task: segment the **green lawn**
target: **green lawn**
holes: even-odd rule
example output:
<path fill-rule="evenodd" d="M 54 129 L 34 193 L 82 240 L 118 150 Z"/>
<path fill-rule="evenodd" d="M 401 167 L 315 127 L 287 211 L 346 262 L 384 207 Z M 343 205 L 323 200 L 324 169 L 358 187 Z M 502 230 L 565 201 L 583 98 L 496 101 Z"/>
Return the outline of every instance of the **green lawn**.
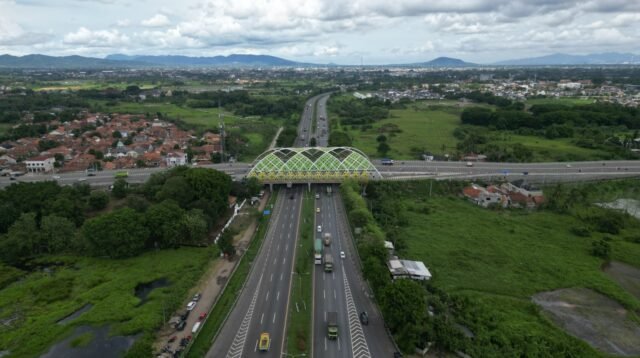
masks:
<path fill-rule="evenodd" d="M 289 303 L 289 317 L 287 331 L 287 338 L 286 353 L 296 355 L 309 353 L 312 342 L 310 335 L 312 316 L 312 289 L 313 261 L 312 259 L 315 222 L 314 218 L 315 214 L 314 206 L 315 200 L 312 192 L 305 192 L 303 205 L 302 220 L 299 231 L 300 237 L 296 253 L 296 259 L 291 293 L 291 297 Z"/>
<path fill-rule="evenodd" d="M 153 332 L 163 324 L 163 312 L 174 312 L 190 294 L 190 290 L 217 254 L 217 249 L 181 248 L 176 250 L 165 250 L 147 253 L 135 258 L 119 260 L 71 257 L 53 257 L 50 262 L 66 262 L 67 266 L 55 269 L 55 274 L 47 275 L 41 270 L 27 275 L 23 281 L 16 282 L 1 290 L 0 298 L 0 319 L 16 314 L 21 317 L 16 325 L 10 328 L 0 327 L 0 350 L 10 350 L 13 356 L 20 357 L 38 356 L 46 351 L 51 345 L 67 336 L 79 325 L 96 325 L 111 324 L 111 334 L 126 335 L 144 333 L 141 343 L 150 345 Z M 152 290 L 145 303 L 139 306 L 140 300 L 133 294 L 136 285 L 153 281 L 165 277 L 171 285 Z M 92 308 L 70 323 L 63 325 L 55 323 L 88 303 L 93 304 Z"/>
<path fill-rule="evenodd" d="M 12 128 L 13 124 L 4 123 L 0 123 L 0 136 L 1 136 L 5 134 Z"/>
<path fill-rule="evenodd" d="M 380 157 L 376 149 L 378 144 L 376 139 L 380 133 L 379 128 L 387 124 L 396 124 L 402 132 L 391 136 L 387 134 L 389 145 L 391 149 L 387 156 L 396 159 L 418 159 L 410 153 L 412 148 L 419 148 L 436 153 L 441 153 L 443 144 L 448 148 L 454 147 L 457 141 L 453 136 L 453 131 L 460 123 L 459 115 L 452 111 L 436 110 L 422 110 L 405 109 L 401 110 L 391 110 L 391 117 L 378 122 L 373 125 L 373 129 L 365 131 L 347 129 L 353 140 L 353 145 L 372 157 Z"/>
<path fill-rule="evenodd" d="M 508 340 L 517 337 L 544 337 L 551 341 L 562 341 L 585 345 L 549 322 L 531 301 L 531 296 L 535 293 L 563 288 L 586 287 L 611 297 L 632 311 L 640 309 L 640 301 L 609 278 L 601 269 L 603 260 L 590 255 L 591 242 L 604 236 L 611 237 L 612 259 L 640 267 L 640 245 L 622 239 L 637 234 L 640 223 L 630 224 L 618 235 L 593 233 L 591 237 L 578 237 L 570 232 L 570 228 L 585 227 L 586 223 L 573 216 L 559 214 L 549 211 L 536 211 L 512 210 L 494 211 L 481 208 L 453 195 L 428 197 L 430 182 L 411 182 L 401 184 L 390 184 L 377 190 L 392 191 L 395 199 L 405 208 L 400 215 L 407 222 L 395 228 L 397 235 L 405 240 L 407 247 L 401 252 L 400 257 L 424 261 L 433 275 L 432 284 L 450 294 L 464 296 L 485 317 L 493 317 L 491 322 L 480 322 L 476 329 L 496 331 Z M 438 193 L 438 187 L 447 183 L 434 184 L 434 193 Z M 632 319 L 638 318 L 631 312 Z M 600 355 L 593 350 L 593 356 Z"/>
<path fill-rule="evenodd" d="M 611 159 L 611 153 L 602 150 L 585 148 L 579 147 L 572 143 L 570 139 L 553 139 L 553 140 L 535 136 L 531 136 L 517 135 L 506 132 L 492 131 L 489 135 L 491 143 L 502 145 L 511 145 L 519 143 L 532 150 L 534 155 L 533 162 L 556 161 L 574 161 L 597 160 Z"/>

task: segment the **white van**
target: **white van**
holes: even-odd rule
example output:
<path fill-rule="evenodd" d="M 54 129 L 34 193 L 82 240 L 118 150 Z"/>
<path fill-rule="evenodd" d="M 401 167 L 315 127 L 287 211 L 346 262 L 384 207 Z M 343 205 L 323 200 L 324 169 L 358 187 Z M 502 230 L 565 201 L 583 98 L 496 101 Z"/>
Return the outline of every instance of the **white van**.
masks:
<path fill-rule="evenodd" d="M 199 321 L 195 323 L 192 329 L 192 334 L 195 334 L 198 330 L 200 328 L 201 322 Z"/>
<path fill-rule="evenodd" d="M 318 225 L 317 228 L 317 232 L 320 232 L 318 233 L 322 232 L 322 228 L 321 225 Z"/>

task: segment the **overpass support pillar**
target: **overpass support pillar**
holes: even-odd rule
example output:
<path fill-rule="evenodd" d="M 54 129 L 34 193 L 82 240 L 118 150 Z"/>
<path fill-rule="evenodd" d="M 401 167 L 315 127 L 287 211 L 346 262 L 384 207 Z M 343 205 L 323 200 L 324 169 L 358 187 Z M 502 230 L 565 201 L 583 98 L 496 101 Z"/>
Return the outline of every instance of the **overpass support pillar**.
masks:
<path fill-rule="evenodd" d="M 270 192 L 273 192 L 273 183 L 269 183 L 269 186 Z"/>
<path fill-rule="evenodd" d="M 308 191 L 311 192 L 311 182 L 308 182 Z"/>

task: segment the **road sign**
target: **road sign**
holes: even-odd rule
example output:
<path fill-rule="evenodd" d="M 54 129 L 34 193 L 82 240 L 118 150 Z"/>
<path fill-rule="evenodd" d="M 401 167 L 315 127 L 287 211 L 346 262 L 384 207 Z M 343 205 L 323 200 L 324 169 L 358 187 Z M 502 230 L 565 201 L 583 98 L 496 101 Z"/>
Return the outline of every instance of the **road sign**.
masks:
<path fill-rule="evenodd" d="M 264 216 L 270 215 L 271 211 L 269 210 L 264 210 L 263 213 Z"/>

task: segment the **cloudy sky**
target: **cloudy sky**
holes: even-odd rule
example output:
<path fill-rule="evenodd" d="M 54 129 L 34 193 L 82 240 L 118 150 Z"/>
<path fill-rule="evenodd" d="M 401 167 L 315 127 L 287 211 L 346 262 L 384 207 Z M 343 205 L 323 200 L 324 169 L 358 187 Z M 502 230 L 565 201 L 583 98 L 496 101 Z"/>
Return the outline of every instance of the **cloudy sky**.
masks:
<path fill-rule="evenodd" d="M 294 60 L 319 63 L 358 64 L 362 61 L 366 64 L 401 63 L 426 61 L 439 56 L 449 56 L 480 63 L 561 52 L 576 54 L 611 51 L 640 53 L 640 0 L 207 0 L 0 0 L 0 53 L 19 55 L 38 53 L 53 55 L 79 55 L 101 57 L 111 53 L 140 54 L 181 54 L 203 56 L 237 53 L 270 54 Z"/>

